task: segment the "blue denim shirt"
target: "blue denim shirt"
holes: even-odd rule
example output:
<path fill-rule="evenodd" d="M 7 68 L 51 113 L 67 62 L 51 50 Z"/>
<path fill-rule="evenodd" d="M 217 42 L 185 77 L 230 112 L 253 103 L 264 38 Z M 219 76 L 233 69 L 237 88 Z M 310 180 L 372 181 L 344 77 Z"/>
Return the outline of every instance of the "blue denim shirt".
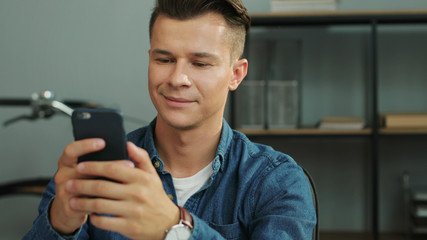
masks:
<path fill-rule="evenodd" d="M 213 164 L 213 173 L 208 183 L 187 200 L 184 206 L 193 216 L 194 224 L 192 239 L 295 239 L 299 240 L 312 239 L 312 232 L 316 222 L 316 218 L 310 188 L 302 170 L 292 158 L 267 146 L 251 142 L 245 135 L 230 128 L 224 120 L 221 138 Z M 55 232 L 49 222 L 48 215 L 48 210 L 55 193 L 55 184 L 52 180 L 43 196 L 39 209 L 40 216 L 34 221 L 33 227 L 23 239 L 128 239 L 120 234 L 99 229 L 90 224 L 90 219 L 75 235 L 64 237 Z M 145 149 L 149 154 L 153 163 L 156 168 L 161 179 L 165 190 L 176 204 L 177 198 L 170 173 L 164 171 L 164 165 L 155 148 L 153 135 L 155 124 L 154 120 L 150 125 L 139 129 L 128 134 L 128 140 Z"/>

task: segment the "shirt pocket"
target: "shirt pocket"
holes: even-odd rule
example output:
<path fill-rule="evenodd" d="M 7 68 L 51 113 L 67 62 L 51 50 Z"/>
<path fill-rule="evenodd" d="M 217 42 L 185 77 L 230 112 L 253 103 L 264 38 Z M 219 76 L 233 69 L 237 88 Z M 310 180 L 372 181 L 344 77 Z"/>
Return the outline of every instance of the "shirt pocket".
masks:
<path fill-rule="evenodd" d="M 222 225 L 213 223 L 209 223 L 210 226 L 217 231 L 225 238 L 231 240 L 236 240 L 240 238 L 240 225 L 237 221 L 237 223 L 229 224 Z"/>

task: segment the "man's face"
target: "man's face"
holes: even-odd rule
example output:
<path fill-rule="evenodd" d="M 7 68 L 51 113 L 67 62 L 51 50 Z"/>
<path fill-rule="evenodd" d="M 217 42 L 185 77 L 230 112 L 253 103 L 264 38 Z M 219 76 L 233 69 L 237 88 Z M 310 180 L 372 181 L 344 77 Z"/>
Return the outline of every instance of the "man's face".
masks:
<path fill-rule="evenodd" d="M 160 15 L 154 24 L 151 39 L 151 43 L 149 67 L 149 90 L 151 99 L 158 112 L 158 119 L 175 128 L 182 129 L 190 129 L 205 124 L 216 123 L 222 119 L 228 91 L 237 88 L 235 78 L 237 59 L 233 60 L 230 56 L 230 43 L 226 42 L 226 33 L 228 29 L 222 16 L 212 13 L 193 19 L 182 21 L 173 19 Z"/>

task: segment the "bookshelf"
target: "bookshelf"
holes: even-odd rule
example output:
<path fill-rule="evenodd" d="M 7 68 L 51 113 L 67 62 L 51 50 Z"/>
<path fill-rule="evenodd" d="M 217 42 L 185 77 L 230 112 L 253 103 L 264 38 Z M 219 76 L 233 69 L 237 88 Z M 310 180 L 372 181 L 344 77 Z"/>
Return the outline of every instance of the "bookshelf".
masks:
<path fill-rule="evenodd" d="M 326 130 L 315 128 L 301 128 L 297 129 L 277 129 L 273 130 L 263 129 L 236 129 L 239 131 L 249 136 L 257 136 L 261 135 L 266 136 L 272 136 L 277 135 L 281 136 L 292 135 L 328 135 L 336 135 L 338 136 L 343 135 L 347 135 L 358 136 L 356 135 L 365 136 L 369 136 L 373 134 L 373 130 L 370 128 L 366 128 L 359 130 Z M 423 128 L 416 129 L 412 128 L 389 129 L 385 128 L 378 128 L 378 134 L 383 136 L 392 135 L 427 135 L 427 129 Z"/>
<path fill-rule="evenodd" d="M 337 84 L 332 81 L 324 83 L 326 87 L 315 85 L 311 90 L 309 81 L 305 81 L 299 91 L 302 104 L 299 105 L 301 117 L 299 121 L 298 127 L 294 129 L 269 129 L 268 125 L 264 124 L 262 129 L 245 129 L 238 125 L 239 116 L 230 114 L 229 119 L 232 126 L 238 129 L 253 139 L 264 140 L 268 143 L 297 138 L 299 143 L 304 143 L 305 139 L 310 142 L 312 138 L 341 139 L 339 138 L 363 139 L 362 148 L 368 153 L 369 177 L 368 186 L 370 207 L 369 206 L 370 217 L 366 221 L 372 239 L 380 239 L 380 193 L 381 189 L 380 180 L 380 149 L 384 147 L 383 140 L 395 136 L 402 136 L 406 139 L 412 136 L 420 137 L 424 140 L 427 136 L 427 129 L 423 128 L 418 129 L 408 128 L 390 129 L 380 127 L 380 115 L 383 110 L 381 105 L 383 100 L 380 95 L 382 83 L 379 77 L 381 70 L 379 66 L 381 57 L 378 52 L 382 45 L 378 35 L 381 27 L 393 25 L 427 26 L 427 10 L 406 10 L 402 11 L 336 11 L 269 13 L 252 14 L 252 31 L 262 28 L 272 29 L 273 34 L 289 30 L 291 34 L 298 33 L 295 29 L 302 29 L 299 33 L 305 34 L 310 31 L 319 32 L 318 28 L 334 28 L 344 32 L 350 29 L 360 33 L 354 37 L 363 42 L 361 48 L 349 53 L 356 53 L 359 58 L 365 58 L 364 63 L 357 63 L 360 69 L 347 69 L 349 73 L 365 72 L 352 82 L 357 82 L 356 90 L 348 90 L 347 95 L 356 94 L 359 101 L 356 112 L 366 120 L 367 127 L 360 130 L 323 130 L 317 129 L 315 119 L 332 115 L 329 111 L 325 116 L 318 115 L 313 117 L 316 113 L 320 114 L 323 110 L 332 111 L 324 104 L 312 109 L 304 110 L 312 105 L 321 104 L 326 102 L 324 98 L 316 102 L 304 100 L 306 94 L 313 94 L 312 89 L 329 92 L 327 86 Z M 236 94 L 232 93 L 229 107 L 231 113 L 239 113 L 239 106 L 236 102 Z M 422 98 L 417 104 L 425 111 L 427 107 Z M 257 57 L 249 54 L 247 57 L 252 68 L 251 62 Z M 268 115 L 266 105 L 261 114 Z M 252 41 L 249 35 L 247 46 L 251 46 Z M 408 34 L 405 30 L 397 34 Z M 311 56 L 306 54 L 303 58 L 307 59 Z M 342 49 L 350 46 L 343 44 Z M 348 38 L 352 42 L 354 35 Z M 270 66 L 266 71 L 272 71 Z M 308 77 L 306 75 L 300 78 L 304 79 Z M 250 72 L 247 79 L 251 78 Z M 399 141 L 393 138 L 393 142 Z M 347 140 L 351 144 L 353 140 Z"/>
<path fill-rule="evenodd" d="M 258 136 L 262 135 L 267 136 L 272 136 L 277 135 L 275 136 L 293 135 L 300 136 L 298 135 L 315 136 L 328 135 L 332 136 L 335 135 L 340 136 L 344 135 L 359 136 L 357 135 L 363 136 L 367 136 L 372 133 L 372 129 L 352 130 L 326 130 L 314 128 L 302 128 L 298 129 L 285 129 L 277 130 L 279 129 L 271 130 L 257 130 L 239 129 L 237 130 L 244 133 L 249 136 Z"/>

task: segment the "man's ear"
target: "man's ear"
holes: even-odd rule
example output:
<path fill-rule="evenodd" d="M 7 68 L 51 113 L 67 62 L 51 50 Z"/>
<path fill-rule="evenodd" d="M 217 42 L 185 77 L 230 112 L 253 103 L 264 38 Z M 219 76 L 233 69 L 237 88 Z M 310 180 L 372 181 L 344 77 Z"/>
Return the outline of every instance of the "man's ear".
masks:
<path fill-rule="evenodd" d="M 247 59 L 239 59 L 241 60 L 237 60 L 233 65 L 233 75 L 229 85 L 229 90 L 232 91 L 236 90 L 247 74 L 248 67 L 248 63 Z"/>

